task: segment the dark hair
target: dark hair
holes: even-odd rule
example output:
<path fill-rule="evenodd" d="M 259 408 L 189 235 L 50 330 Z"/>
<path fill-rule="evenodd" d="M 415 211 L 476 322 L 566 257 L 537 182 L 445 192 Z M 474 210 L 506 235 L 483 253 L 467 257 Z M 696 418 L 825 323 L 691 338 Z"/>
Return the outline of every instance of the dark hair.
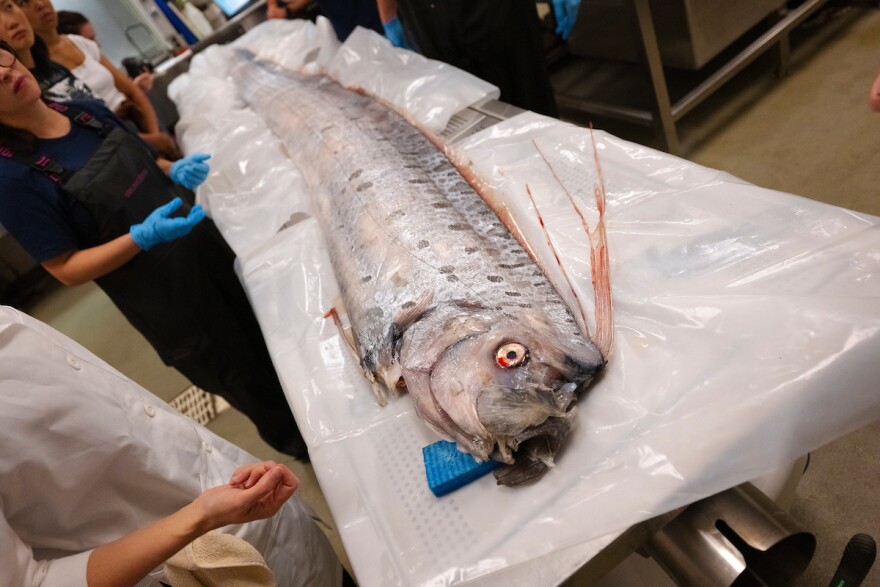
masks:
<path fill-rule="evenodd" d="M 32 57 L 34 61 L 34 67 L 31 71 L 39 70 L 48 67 L 50 62 L 49 51 L 45 41 L 40 36 L 35 34 L 34 37 L 34 43 L 30 49 Z"/>
<path fill-rule="evenodd" d="M 89 22 L 87 18 L 79 12 L 62 10 L 57 12 L 57 32 L 60 34 L 80 34 L 80 28 L 85 24 Z"/>

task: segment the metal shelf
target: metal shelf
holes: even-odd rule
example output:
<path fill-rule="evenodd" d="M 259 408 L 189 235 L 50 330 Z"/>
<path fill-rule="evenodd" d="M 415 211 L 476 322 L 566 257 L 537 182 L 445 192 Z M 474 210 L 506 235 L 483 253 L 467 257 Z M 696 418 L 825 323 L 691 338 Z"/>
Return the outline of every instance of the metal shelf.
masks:
<path fill-rule="evenodd" d="M 679 154 L 680 146 L 676 123 L 743 69 L 764 53 L 772 49 L 777 52 L 778 70 L 781 75 L 787 73 L 789 65 L 789 36 L 791 31 L 824 5 L 828 0 L 807 0 L 789 12 L 754 40 L 722 64 L 681 97 L 674 101 L 670 97 L 666 74 L 662 63 L 649 0 L 632 0 L 640 39 L 642 44 L 643 62 L 642 75 L 646 77 L 650 87 L 650 106 L 645 108 L 622 105 L 620 101 L 608 102 L 558 91 L 556 97 L 560 109 L 606 117 L 653 127 L 661 143 L 661 148 L 672 154 Z"/>

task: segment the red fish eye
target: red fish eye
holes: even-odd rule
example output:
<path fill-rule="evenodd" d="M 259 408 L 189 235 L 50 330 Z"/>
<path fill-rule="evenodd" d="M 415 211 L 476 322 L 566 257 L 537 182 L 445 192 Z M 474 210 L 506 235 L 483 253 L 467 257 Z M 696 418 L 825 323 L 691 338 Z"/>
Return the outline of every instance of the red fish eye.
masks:
<path fill-rule="evenodd" d="M 511 368 L 519 366 L 525 361 L 528 355 L 528 351 L 522 344 L 516 343 L 506 343 L 497 349 L 496 354 L 496 361 L 502 368 Z"/>

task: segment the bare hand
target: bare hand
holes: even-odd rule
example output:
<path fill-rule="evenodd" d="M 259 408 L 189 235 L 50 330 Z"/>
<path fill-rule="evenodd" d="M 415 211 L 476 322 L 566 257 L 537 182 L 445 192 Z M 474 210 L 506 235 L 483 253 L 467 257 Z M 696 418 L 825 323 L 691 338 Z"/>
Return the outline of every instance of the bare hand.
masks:
<path fill-rule="evenodd" d="M 150 72 L 143 72 L 137 76 L 133 79 L 134 83 L 142 90 L 145 92 L 149 92 L 153 86 L 154 74 Z"/>
<path fill-rule="evenodd" d="M 240 467 L 233 476 L 238 482 L 217 487 L 204 491 L 191 505 L 199 511 L 200 517 L 211 530 L 230 524 L 238 524 L 272 517 L 293 494 L 298 486 L 299 480 L 287 467 L 269 462 Z"/>

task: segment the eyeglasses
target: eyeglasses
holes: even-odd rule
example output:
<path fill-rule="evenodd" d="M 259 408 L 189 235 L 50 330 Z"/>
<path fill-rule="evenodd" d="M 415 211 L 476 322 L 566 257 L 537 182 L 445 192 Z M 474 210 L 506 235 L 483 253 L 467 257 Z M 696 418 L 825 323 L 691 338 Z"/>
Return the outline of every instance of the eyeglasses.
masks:
<path fill-rule="evenodd" d="M 15 63 L 17 59 L 15 51 L 4 41 L 0 41 L 0 67 L 11 68 Z"/>

